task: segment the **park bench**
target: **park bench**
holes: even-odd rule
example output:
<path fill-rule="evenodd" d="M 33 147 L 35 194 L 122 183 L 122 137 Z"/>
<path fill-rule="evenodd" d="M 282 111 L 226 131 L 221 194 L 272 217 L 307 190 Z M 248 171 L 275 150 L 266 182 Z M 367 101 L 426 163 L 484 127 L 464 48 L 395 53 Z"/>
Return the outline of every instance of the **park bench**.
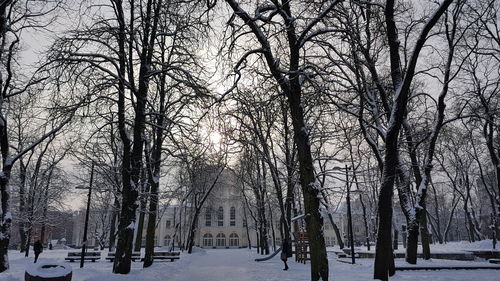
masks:
<path fill-rule="evenodd" d="M 140 252 L 133 252 L 131 256 L 131 260 L 135 262 L 136 260 L 140 260 Z M 115 257 L 116 252 L 109 252 L 105 259 L 111 261 L 109 262 L 113 262 Z"/>
<path fill-rule="evenodd" d="M 93 262 L 100 259 L 101 257 L 101 253 L 92 251 L 93 252 L 85 252 L 84 256 L 84 260 L 88 261 L 89 260 Z M 82 260 L 81 259 L 81 252 L 68 252 L 68 256 L 64 259 L 71 262 Z"/>
<path fill-rule="evenodd" d="M 180 259 L 180 252 L 154 252 L 153 255 L 153 260 L 169 260 L 172 262 L 175 260 Z M 144 260 L 143 258 L 142 260 Z"/>

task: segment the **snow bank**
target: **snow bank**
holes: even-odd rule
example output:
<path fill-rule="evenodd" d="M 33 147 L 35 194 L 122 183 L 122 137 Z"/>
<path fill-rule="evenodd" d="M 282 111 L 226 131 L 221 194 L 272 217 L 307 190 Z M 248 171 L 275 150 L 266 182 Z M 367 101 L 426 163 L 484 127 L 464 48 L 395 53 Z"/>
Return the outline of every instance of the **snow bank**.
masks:
<path fill-rule="evenodd" d="M 28 274 L 34 277 L 36 276 L 44 278 L 51 278 L 62 277 L 66 276 L 72 272 L 72 268 L 70 265 L 54 263 L 42 263 L 38 264 L 34 264 L 30 266 L 27 266 L 26 271 Z"/>

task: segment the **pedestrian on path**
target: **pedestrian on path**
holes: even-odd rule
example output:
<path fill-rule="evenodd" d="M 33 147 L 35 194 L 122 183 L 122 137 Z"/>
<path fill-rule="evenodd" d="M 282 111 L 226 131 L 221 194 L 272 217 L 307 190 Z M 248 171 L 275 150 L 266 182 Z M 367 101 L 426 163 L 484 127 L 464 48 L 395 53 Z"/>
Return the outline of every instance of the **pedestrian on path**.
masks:
<path fill-rule="evenodd" d="M 291 247 L 290 248 L 290 243 L 288 239 L 284 239 L 282 245 L 281 259 L 284 263 L 285 267 L 283 270 L 288 270 L 287 260 L 290 253 Z"/>
<path fill-rule="evenodd" d="M 34 263 L 36 263 L 41 252 L 43 252 L 43 246 L 41 242 L 39 241 L 41 240 L 37 240 L 34 244 L 33 249 L 34 249 L 35 257 Z"/>

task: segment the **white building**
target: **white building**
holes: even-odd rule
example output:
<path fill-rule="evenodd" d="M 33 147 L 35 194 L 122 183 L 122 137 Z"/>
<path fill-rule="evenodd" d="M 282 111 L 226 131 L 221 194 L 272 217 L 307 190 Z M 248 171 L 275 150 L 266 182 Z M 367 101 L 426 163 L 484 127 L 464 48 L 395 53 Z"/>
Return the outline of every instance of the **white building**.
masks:
<path fill-rule="evenodd" d="M 247 235 L 251 235 L 255 244 L 255 232 L 247 229 L 244 216 L 244 202 L 240 192 L 236 185 L 236 181 L 230 174 L 226 174 L 220 177 L 219 181 L 212 191 L 199 215 L 195 235 L 194 244 L 199 247 L 220 248 L 231 248 L 248 247 L 248 242 Z M 156 230 L 156 241 L 155 246 L 169 246 L 175 238 L 176 246 L 184 242 L 192 220 L 192 209 L 188 207 L 170 206 L 160 212 L 161 219 Z M 145 239 L 145 231 L 142 238 Z"/>

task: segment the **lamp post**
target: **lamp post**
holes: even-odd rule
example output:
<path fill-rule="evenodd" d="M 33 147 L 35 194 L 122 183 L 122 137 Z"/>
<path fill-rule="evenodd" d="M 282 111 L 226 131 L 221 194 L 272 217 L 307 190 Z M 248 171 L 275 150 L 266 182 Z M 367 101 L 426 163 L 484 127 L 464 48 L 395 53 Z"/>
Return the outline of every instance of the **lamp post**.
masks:
<path fill-rule="evenodd" d="M 355 264 L 355 258 L 353 238 L 352 216 L 351 212 L 350 197 L 350 189 L 348 172 L 349 168 L 346 164 L 345 168 L 346 172 L 346 181 L 347 193 L 346 197 L 348 222 L 348 229 L 349 241 L 351 249 L 351 254 L 352 264 Z"/>
<path fill-rule="evenodd" d="M 345 168 L 346 172 L 346 182 L 347 192 L 346 196 L 348 223 L 348 230 L 349 240 L 351 251 L 351 256 L 352 264 L 355 264 L 354 240 L 352 221 L 352 215 L 350 198 L 350 194 L 353 193 L 362 193 L 362 191 L 361 190 L 357 190 L 351 191 L 350 189 L 348 172 L 349 168 L 346 164 Z"/>
<path fill-rule="evenodd" d="M 92 191 L 92 187 L 94 174 L 94 163 L 92 163 L 91 168 L 91 172 L 89 185 L 88 187 L 81 185 L 76 186 L 75 188 L 78 189 L 89 189 L 88 193 L 87 206 L 85 218 L 84 229 L 83 239 L 82 246 L 82 250 L 80 262 L 80 268 L 83 268 L 84 264 L 84 258 L 86 250 L 87 238 L 88 222 L 89 218 L 90 204 Z"/>

